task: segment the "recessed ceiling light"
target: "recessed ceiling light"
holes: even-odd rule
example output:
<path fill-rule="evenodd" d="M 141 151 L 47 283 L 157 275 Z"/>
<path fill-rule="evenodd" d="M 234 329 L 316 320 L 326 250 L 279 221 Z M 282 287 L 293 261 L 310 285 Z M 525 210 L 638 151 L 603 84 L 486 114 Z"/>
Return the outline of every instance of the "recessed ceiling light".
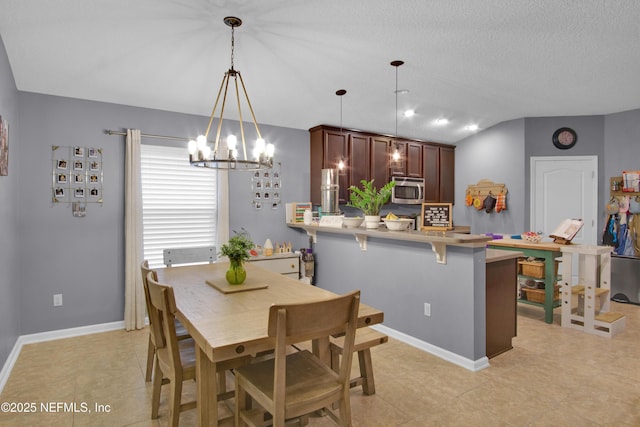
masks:
<path fill-rule="evenodd" d="M 480 127 L 476 124 L 470 124 L 465 127 L 466 130 L 473 131 L 477 131 L 479 128 Z"/>
<path fill-rule="evenodd" d="M 449 124 L 449 120 L 445 118 L 440 118 L 433 121 L 434 125 L 439 126 L 444 126 L 448 124 Z"/>
<path fill-rule="evenodd" d="M 415 111 L 413 109 L 409 109 L 404 112 L 404 116 L 408 118 L 413 116 L 415 115 Z"/>

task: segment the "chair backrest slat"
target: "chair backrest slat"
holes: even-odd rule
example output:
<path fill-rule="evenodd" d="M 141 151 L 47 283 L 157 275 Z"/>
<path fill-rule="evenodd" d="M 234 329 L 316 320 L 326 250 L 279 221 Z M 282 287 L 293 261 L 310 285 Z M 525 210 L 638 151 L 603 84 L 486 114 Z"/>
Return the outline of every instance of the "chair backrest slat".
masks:
<path fill-rule="evenodd" d="M 156 281 L 157 279 L 156 271 L 149 268 L 147 259 L 141 264 L 142 279 L 146 305 L 149 320 L 150 332 L 152 342 L 155 347 L 164 347 L 165 345 L 164 338 L 161 329 L 161 323 L 160 314 L 156 308 L 152 305 L 149 291 L 148 278 L 150 274 Z"/>
<path fill-rule="evenodd" d="M 297 304 L 279 305 L 270 306 L 268 333 L 271 337 L 276 337 L 278 309 L 285 308 L 287 316 L 286 320 L 286 333 L 288 340 L 297 340 L 301 341 L 336 334 L 345 331 L 345 325 L 349 322 L 350 308 L 355 297 L 359 302 L 359 290 L 346 295 L 328 300 Z"/>
<path fill-rule="evenodd" d="M 206 263 L 204 262 L 213 263 L 217 258 L 216 246 L 205 246 L 203 247 L 179 248 L 163 249 L 163 261 L 166 266 L 170 267 L 175 264 L 200 263 Z"/>

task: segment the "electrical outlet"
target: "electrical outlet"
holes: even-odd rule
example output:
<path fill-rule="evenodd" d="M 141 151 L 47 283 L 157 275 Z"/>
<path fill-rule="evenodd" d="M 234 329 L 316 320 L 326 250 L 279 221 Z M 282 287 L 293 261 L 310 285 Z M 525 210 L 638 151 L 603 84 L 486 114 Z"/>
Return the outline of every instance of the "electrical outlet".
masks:
<path fill-rule="evenodd" d="M 427 316 L 431 316 L 431 308 L 430 304 L 425 302 L 424 305 L 424 315 Z"/>
<path fill-rule="evenodd" d="M 53 305 L 56 306 L 62 306 L 63 304 L 62 294 L 54 294 L 53 297 Z"/>

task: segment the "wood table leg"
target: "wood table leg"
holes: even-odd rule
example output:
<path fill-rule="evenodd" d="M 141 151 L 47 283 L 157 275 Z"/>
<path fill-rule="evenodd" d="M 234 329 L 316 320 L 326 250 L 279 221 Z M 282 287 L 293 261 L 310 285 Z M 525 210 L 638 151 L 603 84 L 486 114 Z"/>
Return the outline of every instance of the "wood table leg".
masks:
<path fill-rule="evenodd" d="M 207 426 L 218 426 L 217 384 L 216 377 L 216 369 L 215 362 L 212 362 L 202 350 L 198 347 L 196 355 L 196 367 L 197 399 L 198 425 L 202 427 Z"/>
<path fill-rule="evenodd" d="M 313 354 L 317 356 L 321 360 L 329 367 L 331 362 L 330 347 L 330 341 L 328 337 L 317 339 L 312 341 L 312 350 Z"/>

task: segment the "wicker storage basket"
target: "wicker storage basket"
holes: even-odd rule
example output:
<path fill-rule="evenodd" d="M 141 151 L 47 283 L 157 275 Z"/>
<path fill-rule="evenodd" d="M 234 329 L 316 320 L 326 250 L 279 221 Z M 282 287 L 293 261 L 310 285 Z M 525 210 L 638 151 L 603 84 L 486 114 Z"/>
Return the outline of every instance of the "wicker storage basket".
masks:
<path fill-rule="evenodd" d="M 545 289 L 539 289 L 527 288 L 523 287 L 522 290 L 524 299 L 528 301 L 540 303 L 545 303 Z M 555 284 L 554 291 L 554 301 L 559 300 L 559 296 L 560 286 Z"/>
<path fill-rule="evenodd" d="M 536 278 L 545 278 L 545 262 L 536 260 L 530 261 L 526 260 L 518 260 L 520 274 Z"/>

